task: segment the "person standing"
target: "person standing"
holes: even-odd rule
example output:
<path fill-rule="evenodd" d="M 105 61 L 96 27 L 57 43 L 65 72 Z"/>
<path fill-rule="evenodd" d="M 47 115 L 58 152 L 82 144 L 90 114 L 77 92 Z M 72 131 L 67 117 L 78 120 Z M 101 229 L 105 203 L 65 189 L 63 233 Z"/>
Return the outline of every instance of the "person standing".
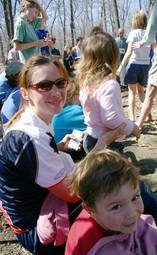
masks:
<path fill-rule="evenodd" d="M 148 44 L 154 44 L 154 50 L 153 48 L 154 53 L 153 58 L 152 65 L 149 72 L 148 82 L 148 86 L 146 92 L 145 99 L 143 103 L 142 108 L 139 119 L 137 121 L 137 126 L 138 124 L 139 128 L 142 128 L 144 122 L 147 116 L 150 114 L 153 102 L 154 99 L 157 93 L 157 45 L 156 41 L 157 31 L 157 2 L 156 0 L 147 26 L 146 32 L 143 37 L 141 41 L 139 42 L 134 43 L 133 47 L 138 48 L 144 47 Z"/>
<path fill-rule="evenodd" d="M 119 49 L 120 59 L 120 64 L 121 62 L 122 61 L 125 54 L 127 50 L 127 46 L 128 46 L 126 37 L 125 36 L 124 30 L 123 28 L 119 28 L 118 33 L 118 37 L 116 39 L 117 44 Z M 121 74 L 118 80 L 118 81 L 122 87 L 126 85 L 124 83 L 125 69 L 125 65 L 122 70 Z"/>
<path fill-rule="evenodd" d="M 124 66 L 128 63 L 124 80 L 124 83 L 129 85 L 128 86 L 129 91 L 128 98 L 129 114 L 129 118 L 133 121 L 135 121 L 136 117 L 135 113 L 136 107 L 136 93 L 138 93 L 139 98 L 142 103 L 143 103 L 145 95 L 144 94 L 144 88 L 147 84 L 148 77 L 148 73 L 150 66 L 150 60 L 149 56 L 150 50 L 150 45 L 146 46 L 142 49 L 133 49 L 132 44 L 137 41 L 140 41 L 144 35 L 147 24 L 147 17 L 144 11 L 140 10 L 140 11 L 135 12 L 132 19 L 132 29 L 127 38 L 128 46 L 127 51 L 117 71 L 117 74 L 120 75 Z"/>
<path fill-rule="evenodd" d="M 42 40 L 39 40 L 35 30 L 41 28 L 43 23 L 47 18 L 47 16 L 42 8 L 38 3 L 37 1 L 33 0 L 22 0 L 20 4 L 20 16 L 17 21 L 15 27 L 15 32 L 13 40 L 15 49 L 19 51 L 20 61 L 24 64 L 26 60 L 33 55 L 40 55 L 41 53 L 41 47 L 48 46 L 49 46 L 51 42 L 50 42 L 49 38 L 46 38 Z"/>
<path fill-rule="evenodd" d="M 121 62 L 126 52 L 127 48 L 127 40 L 124 33 L 124 29 L 123 28 L 119 28 L 118 33 L 118 37 L 116 39 L 117 44 L 119 49 L 120 57 L 120 62 Z"/>

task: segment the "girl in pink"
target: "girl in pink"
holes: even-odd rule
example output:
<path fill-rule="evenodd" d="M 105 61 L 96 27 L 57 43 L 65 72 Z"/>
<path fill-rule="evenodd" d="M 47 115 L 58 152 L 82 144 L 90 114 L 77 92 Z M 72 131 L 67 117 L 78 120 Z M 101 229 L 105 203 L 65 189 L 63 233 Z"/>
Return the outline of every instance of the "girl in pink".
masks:
<path fill-rule="evenodd" d="M 116 128 L 123 123 L 127 124 L 124 131 L 125 137 L 132 135 L 138 139 L 140 135 L 140 132 L 137 126 L 130 120 L 124 116 L 122 104 L 120 88 L 118 83 L 115 79 L 115 75 L 117 67 L 119 60 L 119 52 L 118 47 L 114 39 L 109 33 L 99 32 L 90 36 L 84 41 L 82 48 L 82 54 L 81 59 L 79 63 L 76 68 L 76 74 L 79 80 L 80 86 L 80 100 L 84 111 L 85 121 L 87 125 L 87 129 L 84 138 L 84 143 L 83 145 L 86 152 L 88 152 L 94 147 L 97 140 L 101 135 L 108 131 Z M 117 143 L 115 143 L 109 148 L 117 149 Z"/>

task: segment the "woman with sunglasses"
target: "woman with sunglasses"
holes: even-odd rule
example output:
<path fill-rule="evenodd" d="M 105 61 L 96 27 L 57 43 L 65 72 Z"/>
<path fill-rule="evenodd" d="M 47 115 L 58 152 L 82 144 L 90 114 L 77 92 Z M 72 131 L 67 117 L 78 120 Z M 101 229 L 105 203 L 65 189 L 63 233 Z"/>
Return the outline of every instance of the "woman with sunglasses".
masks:
<path fill-rule="evenodd" d="M 50 194 L 53 194 L 55 203 L 51 205 L 56 206 L 59 214 L 63 211 L 63 206 L 68 205 L 68 212 L 70 216 L 70 223 L 76 216 L 80 210 L 79 200 L 75 195 L 71 195 L 68 183 L 68 174 L 72 169 L 74 164 L 69 155 L 63 152 L 66 148 L 69 136 L 65 137 L 60 143 L 56 145 L 53 138 L 53 131 L 50 122 L 54 115 L 60 112 L 65 103 L 67 90 L 68 81 L 67 72 L 61 63 L 53 62 L 48 57 L 40 56 L 34 56 L 28 60 L 21 71 L 19 84 L 22 98 L 24 102 L 22 107 L 7 124 L 7 128 L 0 149 L 0 199 L 2 202 L 1 209 L 4 215 L 19 241 L 23 246 L 34 254 L 41 255 L 64 254 L 64 245 L 57 248 L 52 240 L 49 244 L 42 242 L 39 234 L 42 227 L 47 227 L 46 221 L 40 226 L 40 217 L 44 217 L 48 208 L 44 206 L 51 206 L 50 202 L 47 199 Z M 123 128 L 110 132 L 98 142 L 97 148 L 100 148 L 106 144 L 110 143 L 122 133 Z M 46 231 L 50 231 L 56 221 L 53 221 L 52 226 L 48 227 Z M 58 239 L 56 243 L 64 243 Z M 73 211 L 74 207 L 79 209 Z M 55 237 L 58 232 L 56 230 Z M 57 221 L 57 215 L 55 220 Z M 61 236 L 59 231 L 59 237 Z"/>

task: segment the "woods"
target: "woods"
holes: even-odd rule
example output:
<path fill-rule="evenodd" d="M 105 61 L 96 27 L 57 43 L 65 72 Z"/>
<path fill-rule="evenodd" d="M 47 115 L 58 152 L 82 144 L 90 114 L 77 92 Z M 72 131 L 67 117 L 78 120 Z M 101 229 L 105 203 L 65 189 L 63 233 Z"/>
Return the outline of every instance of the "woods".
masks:
<path fill-rule="evenodd" d="M 142 9 L 149 15 L 151 9 L 155 1 L 156 0 L 140 0 L 138 1 L 130 0 L 65 0 L 39 0 L 45 10 L 49 18 L 47 23 L 47 27 L 50 33 L 57 37 L 58 47 L 62 50 L 65 45 L 72 46 L 75 44 L 75 39 L 79 36 L 86 36 L 89 32 L 92 26 L 97 25 L 100 21 L 104 28 L 104 30 L 110 33 L 115 37 L 117 33 L 118 27 L 124 27 L 127 35 L 130 29 L 130 23 L 131 17 L 133 12 L 137 10 Z M 1 19 L 0 28 L 0 62 L 4 62 L 9 48 L 9 44 L 13 38 L 14 30 L 14 25 L 17 18 L 19 14 L 19 6 L 20 0 L 0 0 L 0 21 Z"/>

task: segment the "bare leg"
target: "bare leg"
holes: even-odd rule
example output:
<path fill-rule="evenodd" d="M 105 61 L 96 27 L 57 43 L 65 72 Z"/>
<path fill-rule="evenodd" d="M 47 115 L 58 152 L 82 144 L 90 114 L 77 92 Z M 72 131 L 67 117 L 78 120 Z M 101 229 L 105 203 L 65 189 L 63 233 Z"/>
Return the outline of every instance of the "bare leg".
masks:
<path fill-rule="evenodd" d="M 128 98 L 128 102 L 129 114 L 129 118 L 133 121 L 135 121 L 135 104 L 136 88 L 136 84 L 128 84 L 129 91 Z"/>
<path fill-rule="evenodd" d="M 145 98 L 142 108 L 140 116 L 136 124 L 141 128 L 142 128 L 143 124 L 145 120 L 145 119 L 150 112 L 152 107 L 153 101 L 154 98 L 157 93 L 157 87 L 152 85 L 148 85 L 146 92 Z"/>
<path fill-rule="evenodd" d="M 139 84 L 138 83 L 137 89 L 140 101 L 143 103 L 145 98 L 144 89 L 144 87 Z M 151 122 L 152 121 L 152 117 L 151 113 L 152 112 L 148 113 L 148 115 L 145 120 L 147 122 Z"/>
<path fill-rule="evenodd" d="M 138 82 L 137 86 L 137 90 L 139 98 L 142 104 L 144 101 L 145 96 L 144 91 L 144 87 L 140 84 Z"/>

